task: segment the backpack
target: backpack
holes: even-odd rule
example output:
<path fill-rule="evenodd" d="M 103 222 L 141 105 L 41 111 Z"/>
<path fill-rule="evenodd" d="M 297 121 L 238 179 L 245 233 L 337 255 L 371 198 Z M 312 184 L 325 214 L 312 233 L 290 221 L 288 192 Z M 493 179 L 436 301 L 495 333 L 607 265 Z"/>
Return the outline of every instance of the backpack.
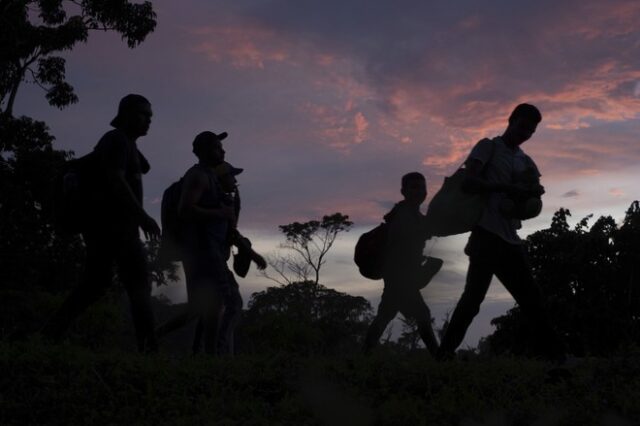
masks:
<path fill-rule="evenodd" d="M 384 259 L 386 252 L 386 248 L 388 236 L 388 224 L 384 222 L 371 230 L 361 235 L 356 244 L 354 254 L 354 261 L 358 267 L 360 274 L 366 278 L 374 280 L 382 279 Z"/>
<path fill-rule="evenodd" d="M 461 188 L 466 176 L 465 162 L 452 175 L 444 178 L 443 185 L 434 196 L 429 204 L 426 215 L 426 219 L 429 229 L 429 234 L 433 236 L 447 236 L 465 233 L 472 230 L 481 218 L 488 200 L 488 194 L 466 192 Z M 484 167 L 492 160 L 495 149 L 495 142 L 492 142 L 492 148 L 490 157 Z"/>
<path fill-rule="evenodd" d="M 53 178 L 53 223 L 56 228 L 68 233 L 79 233 L 85 231 L 89 225 L 92 213 L 97 207 L 101 191 L 100 184 L 104 182 L 100 178 L 101 165 L 97 156 L 93 151 L 84 156 L 66 161 Z"/>
<path fill-rule="evenodd" d="M 181 252 L 182 236 L 182 223 L 179 217 L 178 210 L 182 190 L 183 178 L 168 186 L 163 193 L 161 204 L 161 219 L 162 233 L 158 257 L 163 261 L 177 261 L 182 260 Z"/>

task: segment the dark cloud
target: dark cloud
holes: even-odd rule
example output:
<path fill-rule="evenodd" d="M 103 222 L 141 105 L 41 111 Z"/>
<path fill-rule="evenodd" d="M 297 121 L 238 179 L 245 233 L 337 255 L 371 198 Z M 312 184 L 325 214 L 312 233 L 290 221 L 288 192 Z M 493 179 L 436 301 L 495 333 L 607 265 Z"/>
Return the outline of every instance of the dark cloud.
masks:
<path fill-rule="evenodd" d="M 598 0 L 555 2 L 496 1 L 480 5 L 472 0 L 453 3 L 410 1 L 399 3 L 360 0 L 319 2 L 311 0 L 295 2 L 276 0 L 249 7 L 244 12 L 251 21 L 317 49 L 347 57 L 361 65 L 353 72 L 361 72 L 380 96 L 379 103 L 390 110 L 396 109 L 392 98 L 401 90 L 410 90 L 415 102 L 430 115 L 456 127 L 477 127 L 507 114 L 512 106 L 526 97 L 537 99 L 547 112 L 567 112 L 574 103 L 582 104 L 584 113 L 604 118 L 611 114 L 609 102 L 601 102 L 600 97 L 627 98 L 619 107 L 630 108 L 632 91 L 624 91 L 640 77 L 636 71 L 640 64 L 640 45 L 633 42 L 639 31 L 632 26 L 633 17 L 640 19 L 640 8 L 629 1 L 611 1 L 604 8 Z M 556 93 L 565 93 L 566 99 L 554 98 Z M 581 91 L 581 83 L 593 85 Z"/>
<path fill-rule="evenodd" d="M 573 198 L 581 196 L 579 191 L 574 189 L 566 192 L 563 194 L 562 195 L 563 198 Z"/>

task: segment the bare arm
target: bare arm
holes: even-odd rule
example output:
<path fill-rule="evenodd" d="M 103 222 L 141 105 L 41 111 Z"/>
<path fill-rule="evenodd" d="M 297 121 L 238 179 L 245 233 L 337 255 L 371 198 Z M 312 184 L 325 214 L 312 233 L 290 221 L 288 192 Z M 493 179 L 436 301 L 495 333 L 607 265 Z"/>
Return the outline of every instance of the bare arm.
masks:
<path fill-rule="evenodd" d="M 133 212 L 137 218 L 143 218 L 146 214 L 142 206 L 137 199 L 133 191 L 127 182 L 125 176 L 125 171 L 123 170 L 117 169 L 108 171 L 108 178 L 115 194 L 117 198 L 128 210 Z"/>
<path fill-rule="evenodd" d="M 139 225 L 142 229 L 147 239 L 154 239 L 158 237 L 161 232 L 159 227 L 155 220 L 146 213 L 125 178 L 125 171 L 120 169 L 117 169 L 108 171 L 108 178 L 114 191 L 117 200 L 120 200 L 129 211 L 133 212 L 137 219 Z"/>
<path fill-rule="evenodd" d="M 267 262 L 260 254 L 253 250 L 251 244 L 247 238 L 242 236 L 237 230 L 234 240 L 235 245 L 240 249 L 245 250 L 249 255 L 251 259 L 257 266 L 259 270 L 264 270 L 267 266 Z"/>

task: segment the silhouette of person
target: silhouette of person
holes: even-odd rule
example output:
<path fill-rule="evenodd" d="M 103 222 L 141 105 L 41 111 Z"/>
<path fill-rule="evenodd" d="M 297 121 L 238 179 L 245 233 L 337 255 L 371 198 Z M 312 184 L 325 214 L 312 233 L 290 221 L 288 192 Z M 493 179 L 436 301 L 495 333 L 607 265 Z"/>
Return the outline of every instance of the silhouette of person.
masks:
<path fill-rule="evenodd" d="M 230 221 L 223 247 L 226 271 L 230 285 L 229 297 L 223 301 L 223 308 L 217 335 L 217 353 L 221 354 L 234 355 L 235 351 L 234 338 L 234 331 L 239 321 L 243 303 L 235 276 L 226 263 L 231 255 L 231 247 L 235 246 L 248 256 L 248 261 L 254 261 L 260 269 L 266 268 L 266 260 L 252 249 L 249 241 L 239 233 L 236 227 L 240 211 L 240 197 L 235 176 L 241 173 L 243 169 L 236 168 L 227 162 L 223 162 L 214 168 L 222 194 L 222 204 L 234 206 L 235 219 Z M 201 350 L 201 342 L 204 326 L 203 322 L 198 313 L 188 309 L 187 311 L 172 318 L 158 328 L 157 332 L 160 337 L 183 326 L 195 318 L 199 319 L 194 339 L 193 348 L 194 354 Z M 248 264 L 245 270 L 238 272 L 244 277 L 248 269 Z"/>
<path fill-rule="evenodd" d="M 426 181 L 423 175 L 416 171 L 403 176 L 401 182 L 401 193 L 404 198 L 384 217 L 389 226 L 385 260 L 383 267 L 384 288 L 376 316 L 368 328 L 364 344 L 364 350 L 367 354 L 377 345 L 382 334 L 390 321 L 400 312 L 407 318 L 412 318 L 416 320 L 420 335 L 430 353 L 435 356 L 438 345 L 432 326 L 431 312 L 423 299 L 420 290 L 440 268 L 442 263 L 439 259 L 431 258 L 438 266 L 425 274 L 423 250 L 427 235 L 424 215 L 419 210 L 427 195 Z"/>
<path fill-rule="evenodd" d="M 492 139 L 484 139 L 476 144 L 465 163 L 467 172 L 462 188 L 469 192 L 488 194 L 487 205 L 477 226 L 472 230 L 465 252 L 470 258 L 465 288 L 446 329 L 438 354 L 439 359 L 452 358 L 456 349 L 462 341 L 468 327 L 477 314 L 494 275 L 501 281 L 531 322 L 544 347 L 544 356 L 558 361 L 565 360 L 565 349 L 563 343 L 553 328 L 546 313 L 541 292 L 534 280 L 523 243 L 516 232 L 522 224 L 511 212 L 514 200 L 524 200 L 541 196 L 545 192 L 539 181 L 540 174 L 533 160 L 522 151 L 521 145 L 531 138 L 543 117 L 534 105 L 520 104 L 513 111 L 508 120 L 508 125 L 503 135 Z"/>
<path fill-rule="evenodd" d="M 141 95 L 129 94 L 120 100 L 117 116 L 110 123 L 114 128 L 103 136 L 94 149 L 102 176 L 97 181 L 95 191 L 100 194 L 100 201 L 86 201 L 91 207 L 92 214 L 89 218 L 82 234 L 86 249 L 85 271 L 82 279 L 44 329 L 43 334 L 59 341 L 71 323 L 76 318 L 90 305 L 99 299 L 112 282 L 112 267 L 116 265 L 119 278 L 128 293 L 137 342 L 138 350 L 142 352 L 157 351 L 157 344 L 154 332 L 154 318 L 151 303 L 151 287 L 145 251 L 138 232 L 140 227 L 147 238 L 158 238 L 160 230 L 155 220 L 146 213 L 142 206 L 143 196 L 142 174 L 149 172 L 150 165 L 137 147 L 137 139 L 147 134 L 150 126 L 152 114 L 150 102 Z"/>
<path fill-rule="evenodd" d="M 233 328 L 234 320 L 242 305 L 237 285 L 226 264 L 228 249 L 227 237 L 230 227 L 234 229 L 237 222 L 236 209 L 233 203 L 225 203 L 225 192 L 216 173 L 215 168 L 223 163 L 225 154 L 221 141 L 227 137 L 227 133 L 216 134 L 208 130 L 197 135 L 193 142 L 193 151 L 200 161 L 188 170 L 184 176 L 182 192 L 179 207 L 179 214 L 184 225 L 183 252 L 183 265 L 185 273 L 189 308 L 199 316 L 203 326 L 204 347 L 205 353 L 214 354 L 227 350 L 228 330 Z M 225 306 L 229 312 L 219 321 L 222 310 Z M 218 349 L 220 339 L 227 347 Z"/>

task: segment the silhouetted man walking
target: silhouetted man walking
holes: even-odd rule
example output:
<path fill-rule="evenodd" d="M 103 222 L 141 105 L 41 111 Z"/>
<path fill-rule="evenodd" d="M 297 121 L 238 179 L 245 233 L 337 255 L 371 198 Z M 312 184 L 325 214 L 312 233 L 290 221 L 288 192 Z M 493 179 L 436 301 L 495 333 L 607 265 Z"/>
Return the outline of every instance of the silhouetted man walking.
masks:
<path fill-rule="evenodd" d="M 115 128 L 101 138 L 94 150 L 97 161 L 95 200 L 86 200 L 90 205 L 91 216 L 87 218 L 85 229 L 82 233 L 86 248 L 86 260 L 84 276 L 43 331 L 45 335 L 59 340 L 74 319 L 99 298 L 112 283 L 112 267 L 116 264 L 119 277 L 129 295 L 132 316 L 136 333 L 138 350 L 142 352 L 158 350 L 154 332 L 154 319 L 151 304 L 151 285 L 148 272 L 146 256 L 139 234 L 140 227 L 147 238 L 156 238 L 161 233 L 157 223 L 142 208 L 143 192 L 142 175 L 149 171 L 150 165 L 137 147 L 136 139 L 147 134 L 151 122 L 152 112 L 150 102 L 141 95 L 131 94 L 124 97 L 120 102 L 117 115 L 110 124 Z"/>
<path fill-rule="evenodd" d="M 182 255 L 186 281 L 189 307 L 192 313 L 199 315 L 204 329 L 204 348 L 206 353 L 213 354 L 217 352 L 219 320 L 222 309 L 226 304 L 231 310 L 237 307 L 239 294 L 233 287 L 234 283 L 230 280 L 225 255 L 226 240 L 230 227 L 235 227 L 236 216 L 234 206 L 224 203 L 224 192 L 215 171 L 215 167 L 223 163 L 225 153 L 221 141 L 227 137 L 227 133 L 216 134 L 207 130 L 197 135 L 193 142 L 193 151 L 200 161 L 188 170 L 184 177 L 179 207 L 179 215 L 183 224 Z"/>
<path fill-rule="evenodd" d="M 425 176 L 417 172 L 413 172 L 402 177 L 401 190 L 404 200 L 396 204 L 392 210 L 384 217 L 388 224 L 388 237 L 383 271 L 384 289 L 375 319 L 368 328 L 363 351 L 368 352 L 377 345 L 381 336 L 389 322 L 400 312 L 407 318 L 415 318 L 420 335 L 430 353 L 434 356 L 438 348 L 438 344 L 432 328 L 430 311 L 423 299 L 420 290 L 440 268 L 443 262 L 432 257 L 431 261 L 438 265 L 429 275 L 425 275 L 423 250 L 427 235 L 424 215 L 419 210 L 427 195 Z"/>
<path fill-rule="evenodd" d="M 520 221 L 514 216 L 513 199 L 525 199 L 541 196 L 545 189 L 538 182 L 524 185 L 520 176 L 531 175 L 540 176 L 535 163 L 519 147 L 533 135 L 542 117 L 538 109 L 530 104 L 519 104 L 508 119 L 508 127 L 502 136 L 480 141 L 472 150 L 466 162 L 467 175 L 463 184 L 464 189 L 471 192 L 488 194 L 488 201 L 484 212 L 478 224 L 472 231 L 465 252 L 469 257 L 469 267 L 464 291 L 456 307 L 442 340 L 438 355 L 440 359 L 451 358 L 462 341 L 468 327 L 477 313 L 489 287 L 493 275 L 497 276 L 529 319 L 544 345 L 544 357 L 560 361 L 565 359 L 564 345 L 552 327 L 544 307 L 540 289 L 534 281 L 522 241 L 516 233 L 521 226 Z"/>
<path fill-rule="evenodd" d="M 231 247 L 236 246 L 239 250 L 238 257 L 234 263 L 234 268 L 239 275 L 244 277 L 248 271 L 250 262 L 255 262 L 259 269 L 266 269 L 266 263 L 265 259 L 254 251 L 249 240 L 241 235 L 236 228 L 240 210 L 240 198 L 235 176 L 241 173 L 244 169 L 235 168 L 225 161 L 214 168 L 218 183 L 217 187 L 221 190 L 221 203 L 234 208 L 234 217 L 228 219 L 227 234 L 221 246 L 226 275 L 229 282 L 229 291 L 223 301 L 223 312 L 220 318 L 217 334 L 216 353 L 233 356 L 235 352 L 234 331 L 240 319 L 243 303 L 238 283 L 233 273 L 228 267 L 227 262 L 231 255 Z M 193 345 L 193 353 L 200 352 L 204 323 L 202 317 L 196 309 L 194 300 L 186 311 L 172 318 L 157 328 L 157 335 L 161 337 L 185 325 L 192 320 L 198 318 L 198 322 Z M 215 282 L 212 275 L 210 284 L 215 287 Z M 190 274 L 187 278 L 190 280 L 194 277 Z M 192 252 L 195 248 L 189 247 Z M 189 283 L 187 288 L 191 289 Z"/>

